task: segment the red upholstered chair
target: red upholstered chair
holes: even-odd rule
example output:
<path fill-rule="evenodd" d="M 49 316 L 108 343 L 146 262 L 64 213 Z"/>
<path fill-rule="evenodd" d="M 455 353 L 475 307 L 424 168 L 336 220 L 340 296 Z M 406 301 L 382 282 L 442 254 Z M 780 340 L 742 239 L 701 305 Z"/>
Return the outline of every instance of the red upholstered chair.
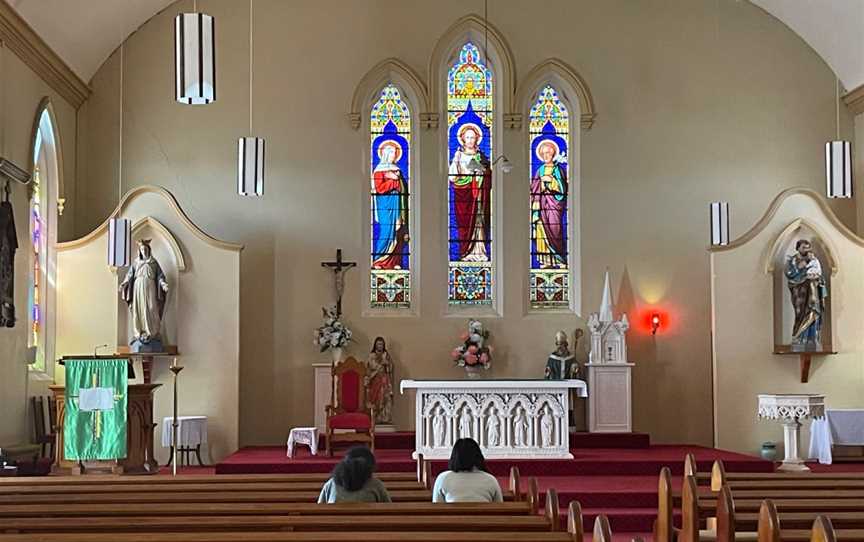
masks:
<path fill-rule="evenodd" d="M 336 442 L 359 442 L 368 443 L 371 449 L 374 450 L 374 433 L 375 425 L 373 412 L 366 399 L 365 378 L 367 370 L 365 363 L 359 361 L 351 356 L 342 362 L 331 367 L 331 402 L 326 408 L 326 446 L 329 456 L 333 455 L 332 444 Z M 336 434 L 335 430 L 351 430 L 352 432 L 341 431 Z"/>

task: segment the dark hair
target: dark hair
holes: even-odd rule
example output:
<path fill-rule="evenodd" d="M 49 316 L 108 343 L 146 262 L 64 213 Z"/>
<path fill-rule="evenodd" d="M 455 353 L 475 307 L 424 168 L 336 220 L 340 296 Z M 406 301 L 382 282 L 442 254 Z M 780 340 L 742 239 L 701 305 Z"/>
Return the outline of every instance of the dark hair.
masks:
<path fill-rule="evenodd" d="M 460 438 L 454 444 L 448 466 L 449 471 L 460 472 L 471 471 L 475 469 L 482 471 L 487 471 L 485 460 L 479 445 L 476 441 L 471 438 Z"/>
<path fill-rule="evenodd" d="M 367 483 L 374 473 L 376 462 L 374 456 L 370 450 L 364 446 L 355 446 L 348 450 L 343 458 L 333 469 L 332 476 L 336 484 L 348 491 L 358 491 Z"/>
<path fill-rule="evenodd" d="M 387 351 L 386 342 L 384 338 L 380 336 L 374 339 L 370 353 L 374 353 L 376 352 L 376 348 L 378 341 L 380 341 L 385 344 L 384 345 L 384 349 L 385 353 Z"/>
<path fill-rule="evenodd" d="M 805 244 L 813 246 L 812 245 L 812 244 L 809 240 L 805 239 L 799 239 L 796 243 L 795 247 L 796 251 L 800 249 L 801 245 Z"/>

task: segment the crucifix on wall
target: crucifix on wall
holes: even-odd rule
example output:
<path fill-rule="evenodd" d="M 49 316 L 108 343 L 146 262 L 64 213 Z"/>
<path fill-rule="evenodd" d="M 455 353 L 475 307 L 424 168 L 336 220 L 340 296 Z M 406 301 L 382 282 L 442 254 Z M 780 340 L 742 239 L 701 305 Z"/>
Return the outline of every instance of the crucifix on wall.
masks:
<path fill-rule="evenodd" d="M 326 262 L 322 262 L 320 266 L 327 268 L 333 272 L 334 276 L 334 287 L 337 299 L 336 304 L 336 312 L 337 318 L 342 316 L 342 298 L 344 290 L 344 273 L 346 270 L 357 266 L 356 262 L 350 262 L 342 260 L 342 249 L 337 249 L 335 261 Z"/>

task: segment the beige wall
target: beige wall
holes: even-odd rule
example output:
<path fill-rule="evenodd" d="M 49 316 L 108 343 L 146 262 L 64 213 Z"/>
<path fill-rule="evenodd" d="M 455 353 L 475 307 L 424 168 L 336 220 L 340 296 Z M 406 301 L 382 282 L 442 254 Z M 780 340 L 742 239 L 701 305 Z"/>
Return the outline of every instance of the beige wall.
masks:
<path fill-rule="evenodd" d="M 171 197 L 159 189 L 141 189 L 125 200 L 122 215 L 133 222 L 133 239 L 152 239 L 153 254 L 161 264 L 170 285 L 163 323 L 163 331 L 166 344 L 178 345 L 184 370 L 180 376 L 179 415 L 208 415 L 208 451 L 213 461 L 219 461 L 238 447 L 239 390 L 239 294 L 240 248 L 210 239 L 185 221 L 173 207 Z M 58 331 L 57 356 L 91 353 L 95 344 L 124 344 L 128 340 L 127 307 L 119 298 L 117 287 L 121 278 L 106 263 L 108 232 L 106 226 L 84 238 L 58 246 Z M 160 447 L 163 418 L 173 414 L 173 376 L 168 369 L 171 358 L 159 358 L 154 362 L 152 381 L 163 385 L 155 393 L 156 456 L 160 463 L 167 463 L 167 449 Z M 57 382 L 63 384 L 65 377 L 63 367 L 57 367 Z M 142 371 L 138 364 L 135 383 L 143 382 Z M 146 221 L 153 218 L 158 226 Z"/>
<path fill-rule="evenodd" d="M 67 196 L 66 213 L 55 223 L 60 239 L 70 237 L 74 230 L 73 218 L 76 210 L 75 188 L 76 111 L 15 55 L 8 50 L 3 50 L 3 61 L 0 65 L 0 136 L 0 155 L 12 160 L 18 166 L 29 170 L 31 166 L 34 125 L 38 109 L 44 97 L 48 97 L 53 105 L 63 156 L 62 173 Z M 18 321 L 15 327 L 0 329 L 0 423 L 0 445 L 24 442 L 32 437 L 32 426 L 28 420 L 26 402 L 29 385 L 34 393 L 42 392 L 49 380 L 31 380 L 28 384 L 28 371 L 24 361 L 27 344 L 27 289 L 31 259 L 29 239 L 29 190 L 21 185 L 12 184 L 11 200 L 14 208 L 19 247 L 15 261 L 15 304 Z"/>
<path fill-rule="evenodd" d="M 864 271 L 864 240 L 839 231 L 816 199 L 810 194 L 798 193 L 784 199 L 771 218 L 752 232 L 743 244 L 712 252 L 714 276 L 713 287 L 716 348 L 716 414 L 718 446 L 734 450 L 756 452 L 763 441 L 782 442 L 782 427 L 778 421 L 756 421 L 757 393 L 821 393 L 826 395 L 826 404 L 832 408 L 861 408 L 861 387 L 864 383 L 864 340 L 860 332 L 860 324 L 864 316 L 864 291 L 860 279 Z M 831 300 L 833 311 L 833 345 L 838 354 L 814 357 L 808 384 L 800 383 L 799 357 L 772 354 L 774 293 L 772 276 L 766 273 L 766 261 L 778 236 L 797 219 L 804 219 L 831 248 L 838 270 L 831 278 Z M 804 423 L 802 453 L 806 454 L 809 440 L 809 424 Z M 830 272 L 829 264 L 823 263 L 825 272 Z"/>
<path fill-rule="evenodd" d="M 516 82 L 540 62 L 554 56 L 575 67 L 590 86 L 599 113 L 594 128 L 582 134 L 581 159 L 582 294 L 584 314 L 598 306 L 604 268 L 610 268 L 617 286 L 625 276 L 623 299 L 634 314 L 652 305 L 669 311 L 668 325 L 655 337 L 634 329 L 629 338 L 634 371 L 634 429 L 649 432 L 656 441 L 711 443 L 712 429 L 707 204 L 720 198 L 731 202 L 735 233 L 752 224 L 779 190 L 795 185 L 823 190 L 823 144 L 834 135 L 834 76 L 821 59 L 785 26 L 749 3 L 733 1 L 497 0 L 490 3 L 489 16 L 513 49 Z M 312 362 L 328 359 L 311 344 L 312 329 L 319 324 L 320 306 L 331 300 L 329 280 L 318 264 L 340 246 L 351 260 L 365 261 L 366 132 L 351 130 L 345 117 L 355 86 L 371 67 L 387 57 L 398 57 L 426 79 L 435 42 L 456 20 L 483 5 L 450 0 L 406 3 L 393 0 L 332 0 L 308 1 L 255 0 L 255 134 L 267 138 L 268 182 L 262 199 L 240 199 L 235 190 L 236 138 L 247 134 L 248 4 L 231 0 L 208 0 L 199 6 L 217 18 L 218 101 L 203 108 L 173 103 L 172 16 L 192 3 L 177 3 L 141 27 L 125 44 L 124 191 L 133 185 L 160 184 L 174 193 L 196 223 L 217 237 L 242 243 L 240 411 L 241 443 L 280 443 L 290 426 L 312 422 Z M 345 299 L 346 319 L 358 334 L 354 353 L 367 352 L 370 339 L 380 333 L 389 339 L 399 378 L 459 376 L 446 357 L 464 325 L 464 318 L 445 317 L 443 120 L 438 131 L 418 130 L 418 170 L 414 180 L 420 194 L 421 314 L 418 318 L 361 318 L 363 269 L 349 271 Z M 516 167 L 501 180 L 503 221 L 503 317 L 486 319 L 496 348 L 494 376 L 539 376 L 555 331 L 585 325 L 573 315 L 525 316 L 523 303 L 528 241 L 527 134 L 505 129 L 499 147 Z M 93 95 L 82 109 L 79 174 L 83 178 L 76 218 L 79 235 L 105 218 L 117 201 L 118 56 L 116 52 L 92 79 Z M 410 429 L 413 400 L 396 396 L 396 424 Z M 855 227 L 854 202 L 831 202 L 842 220 Z"/>

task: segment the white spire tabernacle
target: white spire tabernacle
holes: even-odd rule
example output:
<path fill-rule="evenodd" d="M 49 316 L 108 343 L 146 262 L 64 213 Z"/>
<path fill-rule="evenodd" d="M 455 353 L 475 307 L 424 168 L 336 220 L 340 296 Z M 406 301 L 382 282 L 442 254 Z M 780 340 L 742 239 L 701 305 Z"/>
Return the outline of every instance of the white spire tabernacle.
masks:
<path fill-rule="evenodd" d="M 614 318 L 612 306 L 612 298 L 609 274 L 608 269 L 605 274 L 605 278 L 601 304 L 599 312 L 599 321 L 603 323 L 613 322 Z"/>

